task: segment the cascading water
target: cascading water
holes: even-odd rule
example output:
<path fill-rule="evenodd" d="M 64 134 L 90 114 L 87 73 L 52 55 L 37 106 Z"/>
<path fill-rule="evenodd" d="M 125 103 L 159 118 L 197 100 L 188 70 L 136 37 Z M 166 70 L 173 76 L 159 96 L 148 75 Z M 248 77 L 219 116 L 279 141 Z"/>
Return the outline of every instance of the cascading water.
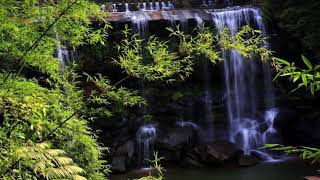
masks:
<path fill-rule="evenodd" d="M 156 4 L 156 6 L 155 10 L 159 11 L 160 9 L 160 3 L 158 2 L 154 3 Z"/>
<path fill-rule="evenodd" d="M 156 137 L 156 126 L 154 125 L 142 125 L 138 130 L 136 134 L 136 138 L 138 146 L 138 166 L 143 167 L 149 166 L 149 162 L 151 153 L 150 149 L 152 148 L 152 144 L 153 142 Z M 148 15 L 145 11 L 146 11 L 146 3 L 143 3 L 143 7 L 142 11 L 134 12 L 132 12 L 132 26 L 133 32 L 138 34 L 140 38 L 147 39 L 148 33 L 148 26 L 150 17 Z M 143 97 L 146 98 L 145 87 L 146 86 L 143 80 L 139 80 L 139 85 L 140 91 Z M 147 113 L 147 109 L 143 108 L 143 115 L 144 117 Z M 144 52 L 143 51 L 141 54 L 143 61 L 145 57 Z"/>
<path fill-rule="evenodd" d="M 60 62 L 61 74 L 65 73 L 64 72 L 65 64 L 70 61 L 69 51 L 66 49 L 61 47 L 61 43 L 59 35 L 56 33 L 55 35 L 58 42 L 56 46 L 57 50 L 56 49 L 57 53 L 57 56 Z"/>
<path fill-rule="evenodd" d="M 268 142 L 268 135 L 265 134 L 275 133 L 273 126 L 273 122 L 278 111 L 274 109 L 274 98 L 271 77 L 271 71 L 267 65 L 263 65 L 264 71 L 264 80 L 265 92 L 263 95 L 265 103 L 263 108 L 268 109 L 273 108 L 273 109 L 266 111 L 265 119 L 259 119 L 257 112 L 258 108 L 260 108 L 257 101 L 260 92 L 258 92 L 256 86 L 259 83 L 255 77 L 259 67 L 257 62 L 247 60 L 240 55 L 236 50 L 232 50 L 223 52 L 226 89 L 227 105 L 227 109 L 229 121 L 229 140 L 232 142 L 237 142 L 239 146 L 243 149 L 245 154 L 250 154 L 252 150 Z M 253 8 L 241 8 L 239 9 L 230 9 L 225 11 L 213 12 L 211 14 L 215 25 L 219 32 L 223 31 L 226 26 L 229 30 L 231 35 L 235 35 L 242 25 L 253 25 L 261 30 L 264 36 L 266 31 L 263 24 L 260 10 Z M 267 126 L 266 130 L 261 130 L 263 125 Z M 266 73 L 267 69 L 269 73 Z M 266 99 L 270 99 L 267 102 Z"/>
<path fill-rule="evenodd" d="M 152 150 L 152 144 L 155 139 L 157 134 L 156 131 L 156 126 L 154 125 L 145 125 L 141 127 L 140 127 L 137 132 L 136 134 L 136 138 L 138 146 L 138 160 L 139 166 L 147 166 L 150 159 L 151 151 L 149 150 Z"/>
<path fill-rule="evenodd" d="M 113 12 L 117 12 L 118 10 L 117 9 L 117 5 L 116 4 L 112 4 L 112 10 Z"/>
<path fill-rule="evenodd" d="M 149 2 L 150 10 L 154 10 L 153 2 Z"/>
<path fill-rule="evenodd" d="M 170 11 L 162 11 L 161 13 L 164 18 L 168 21 L 171 26 L 171 27 L 175 28 L 176 26 L 176 21 L 174 16 L 172 12 Z"/>
<path fill-rule="evenodd" d="M 198 13 L 195 13 L 194 18 L 195 16 L 195 20 L 197 24 L 197 27 L 201 30 L 202 29 L 204 25 L 204 21 L 203 20 L 199 15 Z"/>
<path fill-rule="evenodd" d="M 179 19 L 179 21 L 180 27 L 182 31 L 187 32 L 188 30 L 188 19 L 184 18 L 186 17 L 181 16 Z"/>
<path fill-rule="evenodd" d="M 142 9 L 140 10 L 145 11 L 147 10 L 147 6 L 145 2 L 142 4 Z"/>
<path fill-rule="evenodd" d="M 167 6 L 166 6 L 165 2 L 161 2 L 162 10 L 166 10 Z"/>
<path fill-rule="evenodd" d="M 125 3 L 125 12 L 130 12 L 129 8 L 129 4 L 127 3 Z"/>
<path fill-rule="evenodd" d="M 168 10 L 174 10 L 175 8 L 173 4 L 169 1 L 168 2 Z"/>
<path fill-rule="evenodd" d="M 140 37 L 146 37 L 148 30 L 148 26 L 150 17 L 144 12 L 133 12 L 133 14 L 131 18 L 132 19 L 132 23 L 133 27 L 132 28 L 134 32 L 135 33 L 139 34 Z"/>
<path fill-rule="evenodd" d="M 267 125 L 267 129 L 264 131 L 262 135 L 263 141 L 264 144 L 269 143 L 271 143 L 268 141 L 272 140 L 272 136 L 274 136 L 277 132 L 275 128 L 274 127 L 274 123 L 275 119 L 279 112 L 279 111 L 276 107 L 265 112 L 265 117 L 264 117 L 266 125 Z"/>
<path fill-rule="evenodd" d="M 198 130 L 199 126 L 198 128 L 198 125 L 193 122 L 189 121 L 178 121 L 176 124 L 181 127 L 191 127 L 196 130 Z"/>

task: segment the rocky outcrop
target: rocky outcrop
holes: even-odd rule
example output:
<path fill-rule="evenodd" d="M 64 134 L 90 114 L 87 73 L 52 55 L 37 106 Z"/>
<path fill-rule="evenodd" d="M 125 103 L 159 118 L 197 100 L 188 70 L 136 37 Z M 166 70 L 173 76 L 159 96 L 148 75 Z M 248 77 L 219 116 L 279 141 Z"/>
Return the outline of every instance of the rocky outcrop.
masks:
<path fill-rule="evenodd" d="M 194 128 L 190 126 L 185 126 L 187 127 L 180 127 L 170 128 L 160 134 L 155 143 L 156 147 L 160 154 L 164 157 L 166 161 L 180 161 L 189 149 L 192 148 L 196 141 L 197 136 L 197 132 Z"/>
<path fill-rule="evenodd" d="M 126 157 L 124 156 L 116 156 L 112 158 L 112 164 L 111 164 L 113 172 L 125 172 L 127 170 L 126 167 Z"/>
<path fill-rule="evenodd" d="M 133 140 L 129 140 L 125 142 L 117 147 L 116 146 L 113 150 L 112 163 L 111 165 L 113 172 L 123 172 L 127 171 L 129 166 L 130 166 L 134 153 L 135 149 Z"/>
<path fill-rule="evenodd" d="M 215 142 L 208 144 L 198 146 L 194 148 L 194 153 L 198 156 L 201 163 L 211 166 L 215 166 L 224 164 L 224 163 L 232 160 L 235 159 L 239 151 L 234 144 L 227 142 L 221 141 L 219 142 Z"/>
<path fill-rule="evenodd" d="M 187 153 L 182 162 L 182 166 L 187 167 L 200 167 L 207 166 L 212 167 L 221 166 L 227 163 L 232 162 L 236 162 L 237 158 L 241 153 L 242 155 L 242 151 L 238 150 L 234 144 L 232 143 L 227 142 L 223 141 L 218 141 L 220 142 L 215 142 L 207 144 L 199 145 L 195 146 L 191 151 Z"/>
<path fill-rule="evenodd" d="M 244 155 L 240 156 L 240 157 L 238 161 L 239 166 L 244 167 L 254 166 L 254 165 L 258 164 L 259 160 L 254 156 L 248 155 Z"/>

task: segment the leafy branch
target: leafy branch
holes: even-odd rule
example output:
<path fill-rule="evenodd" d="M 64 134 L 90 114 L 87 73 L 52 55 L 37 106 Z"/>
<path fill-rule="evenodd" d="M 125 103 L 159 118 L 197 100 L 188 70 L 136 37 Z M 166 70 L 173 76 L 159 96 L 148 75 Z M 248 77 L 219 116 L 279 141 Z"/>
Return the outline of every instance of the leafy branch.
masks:
<path fill-rule="evenodd" d="M 291 93 L 303 87 L 304 87 L 309 90 L 312 95 L 316 94 L 315 93 L 315 92 L 320 91 L 320 65 L 312 65 L 312 63 L 303 55 L 301 55 L 301 58 L 306 67 L 307 68 L 300 68 L 296 66 L 294 62 L 291 63 L 285 60 L 278 58 L 274 57 L 273 60 L 273 65 L 278 71 L 278 72 L 275 78 L 276 79 L 280 77 L 288 77 L 291 82 L 297 84 L 297 87 L 291 91 Z"/>
<path fill-rule="evenodd" d="M 274 151 L 280 151 L 289 154 L 299 154 L 302 159 L 311 160 L 312 160 L 312 164 L 313 163 L 319 162 L 320 156 L 320 149 L 316 148 L 301 146 L 297 147 L 291 146 L 286 146 L 278 144 L 267 144 L 263 147 L 270 149 Z"/>

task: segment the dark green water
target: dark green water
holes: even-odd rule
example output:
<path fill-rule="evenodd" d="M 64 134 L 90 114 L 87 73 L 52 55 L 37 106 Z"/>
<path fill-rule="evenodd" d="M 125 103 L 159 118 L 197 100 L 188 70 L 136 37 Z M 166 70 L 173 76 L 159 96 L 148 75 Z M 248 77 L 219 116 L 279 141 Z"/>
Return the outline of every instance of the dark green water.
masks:
<path fill-rule="evenodd" d="M 310 165 L 306 162 L 294 160 L 290 160 L 290 161 L 274 163 L 264 163 L 253 167 L 243 168 L 234 167 L 216 168 L 191 169 L 185 168 L 173 168 L 167 169 L 165 179 L 170 180 L 303 180 L 303 177 L 307 176 L 316 175 L 317 167 Z M 113 176 L 110 180 L 126 180 L 130 177 L 123 176 Z"/>

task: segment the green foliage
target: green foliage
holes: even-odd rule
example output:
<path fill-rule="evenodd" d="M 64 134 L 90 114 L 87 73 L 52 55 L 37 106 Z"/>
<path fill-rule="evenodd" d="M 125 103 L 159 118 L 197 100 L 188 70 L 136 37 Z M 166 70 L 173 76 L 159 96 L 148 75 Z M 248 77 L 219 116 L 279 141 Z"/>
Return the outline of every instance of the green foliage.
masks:
<path fill-rule="evenodd" d="M 171 33 L 170 37 L 177 37 L 179 41 L 179 52 L 186 55 L 191 58 L 202 56 L 206 57 L 208 59 L 214 64 L 223 60 L 220 56 L 221 51 L 218 49 L 220 49 L 218 44 L 219 38 L 214 34 L 207 28 L 203 28 L 194 38 L 193 36 L 184 34 L 178 27 L 176 31 L 171 28 L 167 28 Z"/>
<path fill-rule="evenodd" d="M 221 35 L 223 37 L 219 44 L 223 49 L 224 50 L 229 50 L 236 49 L 243 57 L 247 58 L 252 59 L 256 56 L 262 61 L 266 61 L 269 60 L 270 56 L 272 55 L 272 51 L 268 50 L 268 47 L 262 45 L 266 43 L 267 39 L 261 35 L 261 31 L 252 29 L 250 26 L 244 26 L 241 30 L 234 35 L 235 36 L 230 35 L 228 28 L 224 30 Z"/>
<path fill-rule="evenodd" d="M 107 22 L 104 28 L 95 30 L 90 27 L 92 23 L 91 18 L 92 16 L 96 16 L 98 20 L 102 20 L 104 15 L 99 10 L 100 7 L 85 0 L 77 0 L 76 2 L 59 20 L 55 25 L 54 29 L 50 29 L 48 33 L 38 42 L 36 47 L 31 50 L 33 51 L 25 55 L 23 63 L 18 61 L 20 58 L 26 51 L 45 31 L 55 20 L 59 14 L 63 13 L 64 11 L 72 2 L 64 0 L 55 2 L 49 1 L 45 1 L 41 4 L 35 0 L 18 1 L 16 0 L 9 0 L 7 1 L 0 1 L 0 21 L 1 25 L 0 30 L 0 41 L 2 42 L 0 46 L 0 58 L 2 61 L 1 66 L 2 70 L 9 70 L 17 68 L 16 65 L 21 65 L 21 63 L 28 67 L 37 69 L 55 79 L 59 79 L 59 61 L 52 56 L 55 52 L 55 48 L 58 42 L 55 36 L 59 35 L 60 40 L 76 47 L 85 43 L 92 43 L 103 42 L 103 38 L 106 34 L 105 29 L 109 27 Z"/>
<path fill-rule="evenodd" d="M 139 77 L 150 81 L 161 80 L 172 80 L 172 76 L 177 76 L 182 79 L 189 76 L 192 69 L 192 62 L 189 57 L 185 57 L 180 59 L 175 52 L 170 52 L 168 45 L 167 46 L 168 42 L 163 42 L 154 36 L 151 36 L 144 45 L 143 40 L 139 39 L 137 35 L 132 35 L 127 28 L 123 32 L 124 38 L 118 48 L 120 54 L 118 58 L 114 62 L 127 72 L 130 75 L 134 77 Z"/>
<path fill-rule="evenodd" d="M 62 105 L 67 96 L 57 89 L 50 90 L 39 86 L 35 80 L 29 80 L 22 78 L 18 78 L 10 84 L 4 84 L 0 90 L 0 99 L 1 115 L 3 118 L 0 131 L 1 136 L 0 143 L 1 150 L 0 157 L 0 171 L 2 175 L 15 178 L 35 175 L 32 171 L 28 171 L 26 167 L 34 168 L 34 163 L 27 161 L 21 161 L 18 165 L 14 165 L 19 159 L 16 154 L 15 149 L 25 146 L 27 141 L 36 142 L 40 142 L 45 140 L 51 143 L 53 148 L 61 149 L 66 152 L 68 157 L 72 158 L 72 160 L 86 171 L 86 176 L 90 179 L 94 177 L 102 177 L 97 179 L 104 179 L 100 169 L 105 169 L 104 162 L 99 159 L 102 153 L 94 135 L 90 132 L 85 121 L 76 117 L 71 118 L 67 123 L 61 125 L 61 122 L 71 116 L 73 112 L 72 109 L 67 109 Z M 8 173 L 2 174 L 9 169 L 11 170 Z M 23 168 L 23 172 L 20 174 L 15 171 L 21 172 Z M 0 78 L 1 82 L 4 78 Z"/>
<path fill-rule="evenodd" d="M 147 176 L 136 180 L 163 180 L 164 178 L 164 169 L 161 165 L 160 162 L 163 158 L 164 157 L 159 157 L 158 152 L 154 152 L 154 160 L 152 160 L 150 161 L 152 165 L 152 167 L 156 170 L 157 174 L 156 175 L 152 175 L 150 172 L 149 176 Z"/>
<path fill-rule="evenodd" d="M 0 66 L 1 70 L 0 77 L 0 167 L 1 179 L 37 179 L 40 175 L 50 179 L 62 178 L 67 179 L 85 179 L 80 176 L 90 179 L 105 179 L 108 168 L 101 159 L 103 149 L 97 142 L 96 137 L 88 126 L 87 122 L 81 116 L 85 111 L 84 101 L 82 91 L 78 86 L 78 76 L 75 72 L 73 66 L 66 67 L 65 73 L 61 74 L 58 60 L 55 56 L 56 47 L 59 40 L 71 46 L 70 48 L 76 48 L 84 44 L 103 43 L 106 31 L 110 24 L 103 22 L 104 13 L 99 11 L 100 7 L 85 0 L 69 1 L 43 1 L 29 0 L 23 1 L 9 0 L 0 2 L 0 38 Z M 101 28 L 97 29 L 92 28 L 94 23 L 100 23 Z M 54 24 L 54 28 L 50 28 L 60 14 L 62 14 L 61 18 Z M 41 37 L 30 51 L 27 50 Z M 46 141 L 50 146 L 41 143 Z M 75 3 L 68 9 L 71 3 Z M 94 16 L 96 21 L 92 21 Z"/>
<path fill-rule="evenodd" d="M 266 148 L 270 149 L 274 151 L 279 151 L 284 152 L 288 154 L 299 154 L 301 158 L 308 160 L 311 160 L 313 164 L 314 163 L 319 162 L 320 156 L 320 149 L 316 148 L 307 147 L 303 146 L 297 147 L 280 145 L 278 144 L 266 144 L 264 148 Z"/>
<path fill-rule="evenodd" d="M 39 176 L 45 177 L 47 179 L 66 179 L 83 180 L 87 179 L 80 175 L 86 172 L 81 168 L 74 164 L 71 158 L 64 156 L 67 154 L 63 150 L 57 149 L 50 149 L 50 145 L 46 143 L 35 144 L 26 145 L 17 148 L 16 152 L 16 156 L 21 158 L 21 161 L 25 161 L 34 162 L 35 166 L 34 167 L 34 172 Z"/>
<path fill-rule="evenodd" d="M 210 60 L 212 64 L 222 61 L 221 54 L 223 51 L 235 49 L 246 58 L 253 58 L 253 56 L 257 56 L 264 61 L 266 61 L 272 53 L 266 47 L 260 46 L 267 40 L 262 37 L 260 31 L 254 30 L 248 26 L 246 26 L 234 36 L 230 35 L 227 28 L 222 34 L 218 35 L 224 38 L 220 38 L 214 34 L 212 30 L 205 28 L 195 36 L 184 34 L 178 27 L 176 31 L 171 28 L 166 28 L 170 33 L 171 40 L 164 42 L 153 36 L 146 40 L 139 39 L 137 35 L 132 35 L 130 31 L 126 28 L 123 32 L 124 38 L 118 46 L 119 56 L 114 62 L 123 69 L 130 75 L 134 77 L 139 77 L 150 81 L 161 80 L 173 81 L 179 79 L 183 80 L 193 72 L 194 61 L 201 57 L 205 57 L 205 59 Z M 172 44 L 177 44 L 176 46 L 172 46 Z"/>
<path fill-rule="evenodd" d="M 95 83 L 97 87 L 97 91 L 93 90 L 90 95 L 90 97 L 87 101 L 87 105 L 89 106 L 88 112 L 89 111 L 91 116 L 96 117 L 98 116 L 101 117 L 105 116 L 106 118 L 111 117 L 113 113 L 125 113 L 126 107 L 132 107 L 136 106 L 140 107 L 148 104 L 143 97 L 139 95 L 138 91 L 134 90 L 130 90 L 124 87 L 116 87 L 111 85 L 109 80 L 104 77 L 100 74 L 97 74 L 97 76 L 93 77 L 87 74 L 85 74 L 87 77 L 87 81 Z"/>
<path fill-rule="evenodd" d="M 294 62 L 291 63 L 285 60 L 278 58 L 273 58 L 273 64 L 276 68 L 278 71 L 278 73 L 275 79 L 279 77 L 288 77 L 291 82 L 294 83 L 298 84 L 296 89 L 292 90 L 292 92 L 293 92 L 300 88 L 304 87 L 308 89 L 313 96 L 316 92 L 320 90 L 320 65 L 312 65 L 312 63 L 303 55 L 300 57 L 305 65 L 305 68 L 300 68 L 296 66 Z"/>

